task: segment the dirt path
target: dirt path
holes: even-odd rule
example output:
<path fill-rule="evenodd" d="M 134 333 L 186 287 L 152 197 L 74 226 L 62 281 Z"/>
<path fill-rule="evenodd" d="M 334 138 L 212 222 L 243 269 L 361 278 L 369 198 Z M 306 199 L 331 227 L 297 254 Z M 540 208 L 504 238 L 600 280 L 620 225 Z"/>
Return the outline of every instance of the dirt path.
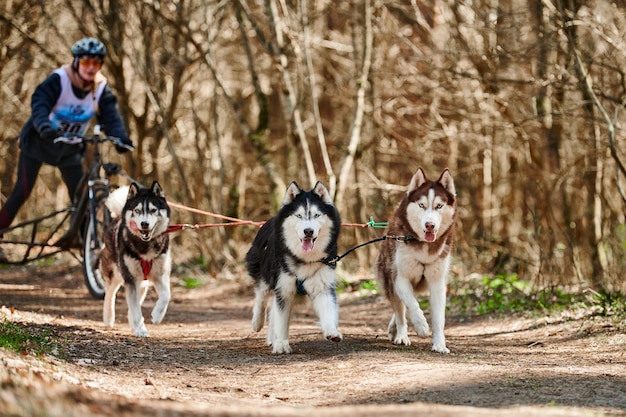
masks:
<path fill-rule="evenodd" d="M 89 298 L 78 269 L 46 267 L 0 269 L 0 315 L 51 331 L 68 348 L 58 356 L 37 359 L 0 350 L 0 386 L 0 415 L 15 406 L 14 415 L 36 415 L 42 406 L 48 415 L 71 416 L 119 415 L 328 416 L 387 416 L 553 416 L 626 415 L 626 336 L 624 323 L 572 312 L 555 317 L 501 319 L 449 317 L 446 333 L 452 354 L 445 356 L 429 352 L 429 341 L 412 335 L 413 346 L 396 348 L 387 341 L 385 328 L 391 311 L 382 299 L 343 295 L 340 299 L 340 328 L 346 339 L 338 344 L 324 341 L 314 323 L 314 315 L 308 305 L 300 306 L 293 320 L 290 339 L 294 354 L 275 357 L 264 343 L 265 331 L 253 334 L 250 329 L 252 293 L 246 278 L 215 280 L 198 289 L 189 290 L 174 285 L 173 300 L 163 325 L 147 324 L 152 337 L 144 340 L 131 336 L 126 319 L 126 304 L 122 295 L 117 302 L 117 325 L 112 331 L 101 326 L 101 303 Z M 146 318 L 154 301 L 150 296 L 144 310 Z"/>

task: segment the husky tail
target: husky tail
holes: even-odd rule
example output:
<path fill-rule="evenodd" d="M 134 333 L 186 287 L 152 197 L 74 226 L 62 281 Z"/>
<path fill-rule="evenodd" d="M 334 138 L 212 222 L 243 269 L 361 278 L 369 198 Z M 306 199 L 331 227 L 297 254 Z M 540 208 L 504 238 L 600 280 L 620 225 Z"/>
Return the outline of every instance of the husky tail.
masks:
<path fill-rule="evenodd" d="M 122 186 L 113 191 L 107 198 L 105 203 L 111 214 L 113 218 L 118 218 L 121 214 L 126 203 L 129 189 L 129 186 Z"/>

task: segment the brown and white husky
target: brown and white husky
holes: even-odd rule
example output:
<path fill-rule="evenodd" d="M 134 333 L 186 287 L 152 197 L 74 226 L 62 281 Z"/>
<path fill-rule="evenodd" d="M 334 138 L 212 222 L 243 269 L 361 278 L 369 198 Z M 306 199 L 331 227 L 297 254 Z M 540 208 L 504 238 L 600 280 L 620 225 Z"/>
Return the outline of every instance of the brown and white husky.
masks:
<path fill-rule="evenodd" d="M 377 276 L 379 284 L 390 303 L 394 312 L 388 327 L 388 336 L 393 343 L 399 345 L 410 345 L 406 312 L 407 308 L 410 319 L 418 335 L 425 338 L 429 335 L 429 326 L 416 298 L 416 293 L 429 291 L 430 299 L 433 351 L 448 354 L 444 333 L 447 278 L 450 262 L 456 211 L 456 193 L 453 179 L 448 169 L 445 169 L 436 181 L 428 180 L 420 167 L 412 178 L 403 198 L 389 222 L 387 233 L 387 239 L 383 241 L 377 260 Z"/>

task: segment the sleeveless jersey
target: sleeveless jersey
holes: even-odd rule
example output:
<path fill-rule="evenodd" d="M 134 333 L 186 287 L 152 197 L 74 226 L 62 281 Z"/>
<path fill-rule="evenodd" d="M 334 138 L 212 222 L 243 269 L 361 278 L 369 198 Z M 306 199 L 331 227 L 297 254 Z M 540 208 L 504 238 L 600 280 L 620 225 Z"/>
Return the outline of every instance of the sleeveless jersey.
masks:
<path fill-rule="evenodd" d="M 95 92 L 90 92 L 83 99 L 79 98 L 74 94 L 70 78 L 64 68 L 59 68 L 53 72 L 60 76 L 61 84 L 61 92 L 56 104 L 50 113 L 49 118 L 54 128 L 61 132 L 74 133 L 83 135 L 87 130 L 91 121 L 97 112 L 98 103 L 107 82 L 100 82 L 97 86 Z"/>

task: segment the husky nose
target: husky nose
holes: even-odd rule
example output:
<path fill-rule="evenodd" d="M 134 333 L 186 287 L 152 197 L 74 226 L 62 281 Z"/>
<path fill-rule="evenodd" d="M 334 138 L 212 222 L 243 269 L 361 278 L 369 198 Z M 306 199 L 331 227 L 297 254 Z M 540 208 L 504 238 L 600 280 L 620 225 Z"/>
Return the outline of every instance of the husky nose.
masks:
<path fill-rule="evenodd" d="M 312 228 L 306 228 L 304 231 L 305 237 L 309 238 L 313 237 L 313 234 L 314 232 Z"/>
<path fill-rule="evenodd" d="M 434 231 L 435 225 L 433 223 L 427 222 L 425 225 L 426 231 L 430 232 Z"/>
<path fill-rule="evenodd" d="M 142 221 L 141 224 L 140 223 L 142 229 L 148 229 L 149 227 L 149 223 L 145 221 Z"/>

